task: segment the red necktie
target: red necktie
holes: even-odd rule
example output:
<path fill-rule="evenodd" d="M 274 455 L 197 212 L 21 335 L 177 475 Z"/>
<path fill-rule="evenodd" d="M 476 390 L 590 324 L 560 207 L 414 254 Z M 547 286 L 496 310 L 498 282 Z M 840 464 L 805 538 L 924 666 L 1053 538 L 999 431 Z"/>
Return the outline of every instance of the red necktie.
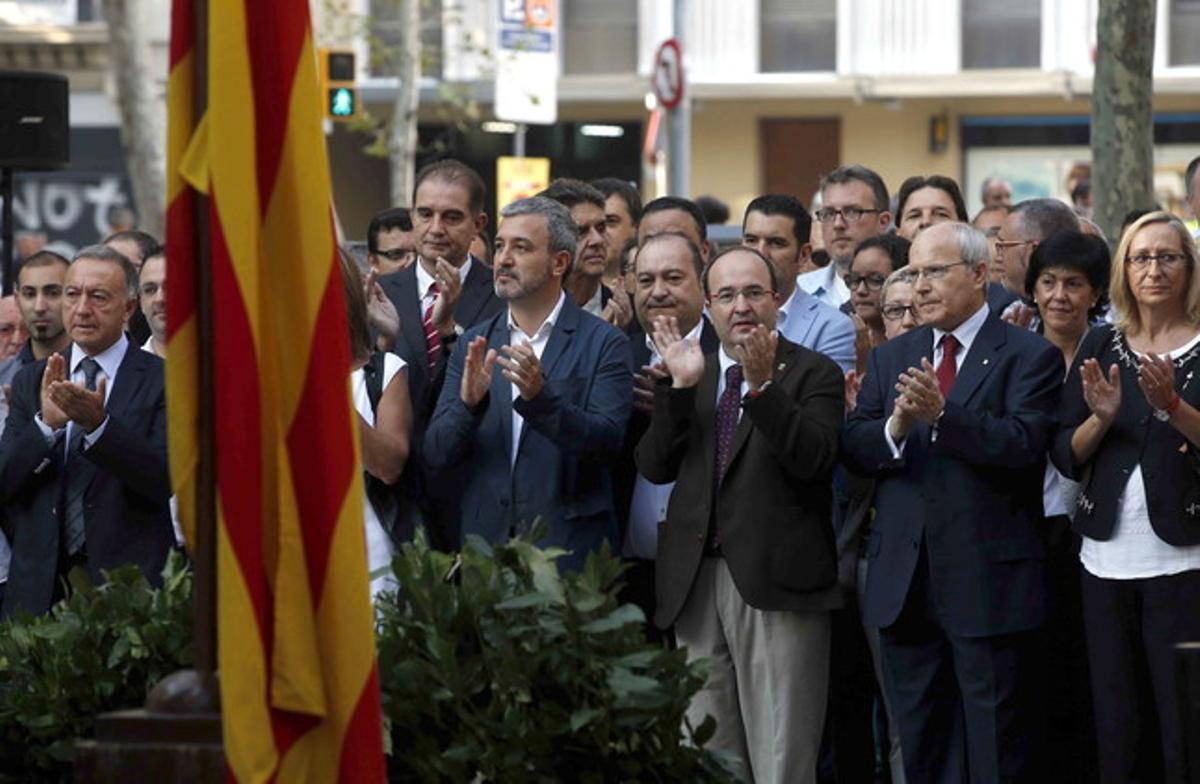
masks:
<path fill-rule="evenodd" d="M 941 340 L 942 352 L 942 358 L 936 369 L 936 374 L 938 379 L 941 392 L 944 398 L 949 396 L 956 377 L 956 356 L 960 343 L 952 334 L 945 334 Z"/>
<path fill-rule="evenodd" d="M 427 349 L 427 366 L 431 370 L 436 366 L 442 343 L 440 335 L 432 320 L 433 307 L 440 290 L 438 285 L 435 281 L 429 288 L 429 292 L 432 298 L 430 304 L 423 312 L 423 326 Z"/>

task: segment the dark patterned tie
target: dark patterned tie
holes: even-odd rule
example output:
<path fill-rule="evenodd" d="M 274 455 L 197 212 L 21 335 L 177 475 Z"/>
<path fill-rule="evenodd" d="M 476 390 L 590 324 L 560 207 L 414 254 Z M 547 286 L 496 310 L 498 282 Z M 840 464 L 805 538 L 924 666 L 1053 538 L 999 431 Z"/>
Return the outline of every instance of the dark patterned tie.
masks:
<path fill-rule="evenodd" d="M 936 373 L 943 398 L 948 397 L 955 381 L 957 368 L 956 355 L 960 344 L 953 334 L 945 334 L 941 340 L 942 352 L 942 358 L 936 369 Z"/>
<path fill-rule="evenodd" d="M 77 553 L 84 544 L 85 533 L 83 499 L 92 475 L 90 467 L 82 456 L 83 428 L 75 424 L 72 430 L 65 470 L 67 483 L 64 502 L 64 519 L 65 551 L 70 555 Z M 86 356 L 80 363 L 79 367 L 85 378 L 85 389 L 95 392 L 100 365 L 93 359 Z"/>
<path fill-rule="evenodd" d="M 715 464 L 716 480 L 719 484 L 728 468 L 734 436 L 738 424 L 741 402 L 741 388 L 743 380 L 742 366 L 737 363 L 727 368 L 725 374 L 725 388 L 718 402 L 716 416 L 716 459 Z"/>

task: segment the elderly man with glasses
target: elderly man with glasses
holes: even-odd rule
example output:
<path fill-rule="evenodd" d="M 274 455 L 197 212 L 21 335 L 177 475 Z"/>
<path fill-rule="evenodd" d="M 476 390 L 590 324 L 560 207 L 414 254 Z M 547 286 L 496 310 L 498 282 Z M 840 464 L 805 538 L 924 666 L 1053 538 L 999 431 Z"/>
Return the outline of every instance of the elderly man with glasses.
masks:
<path fill-rule="evenodd" d="M 857 403 L 843 434 L 843 457 L 853 472 L 876 478 L 875 517 L 866 549 L 870 561 L 863 607 L 864 623 L 879 629 L 887 686 L 900 733 L 908 781 L 1006 781 L 1039 780 L 1031 765 L 1033 740 L 1038 736 L 1037 716 L 1030 708 L 1030 647 L 1045 615 L 1042 486 L 1047 445 L 1052 432 L 1063 372 L 1061 353 L 1041 336 L 1002 322 L 986 303 L 989 250 L 985 235 L 964 223 L 946 222 L 927 228 L 914 239 L 906 272 L 923 325 L 873 350 Z"/>

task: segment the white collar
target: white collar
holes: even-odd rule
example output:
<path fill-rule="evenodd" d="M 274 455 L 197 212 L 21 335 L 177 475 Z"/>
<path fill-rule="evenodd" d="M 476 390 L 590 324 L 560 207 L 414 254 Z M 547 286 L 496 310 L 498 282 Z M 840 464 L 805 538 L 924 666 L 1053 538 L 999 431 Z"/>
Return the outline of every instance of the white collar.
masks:
<path fill-rule="evenodd" d="M 413 262 L 416 266 L 416 270 L 418 297 L 422 299 L 426 297 L 430 287 L 436 280 L 427 272 L 419 259 Z M 458 270 L 460 283 L 464 283 L 472 263 L 472 257 L 469 253 L 466 260 Z"/>
<path fill-rule="evenodd" d="M 687 340 L 699 340 L 702 332 L 705 320 L 705 316 L 702 314 L 697 323 L 683 338 Z M 657 349 L 651 334 L 645 334 L 645 340 L 646 344 L 649 349 L 652 360 L 660 359 Z"/>
<path fill-rule="evenodd" d="M 961 348 L 964 352 L 969 348 L 989 315 L 990 309 L 985 301 L 979 309 L 949 333 L 954 335 L 958 341 Z M 943 337 L 947 332 L 934 327 L 933 332 L 934 348 L 939 345 Z"/>
<path fill-rule="evenodd" d="M 779 323 L 785 322 L 791 313 L 800 310 L 804 305 L 807 300 L 814 297 L 797 285 L 792 294 L 777 310 Z"/>
<path fill-rule="evenodd" d="M 556 323 L 559 316 L 564 305 L 566 297 L 565 292 L 560 292 L 560 296 L 554 308 L 534 333 L 528 337 L 536 338 L 540 335 L 551 330 Z M 511 308 L 506 308 L 506 315 L 507 325 L 511 336 L 515 331 L 519 331 L 523 334 L 527 334 L 516 323 L 512 316 Z"/>

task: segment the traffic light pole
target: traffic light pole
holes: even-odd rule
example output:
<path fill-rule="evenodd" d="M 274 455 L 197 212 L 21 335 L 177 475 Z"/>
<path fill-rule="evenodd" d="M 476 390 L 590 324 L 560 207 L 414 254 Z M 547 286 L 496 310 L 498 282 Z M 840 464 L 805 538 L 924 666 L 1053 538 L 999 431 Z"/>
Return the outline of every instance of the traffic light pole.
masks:
<path fill-rule="evenodd" d="M 669 128 L 669 149 L 667 158 L 668 170 L 668 191 L 670 195 L 686 198 L 690 198 L 690 155 L 691 121 L 691 96 L 686 81 L 686 69 L 681 61 L 681 99 L 675 108 L 668 110 Z M 687 44 L 684 38 L 685 21 L 687 17 L 687 0 L 673 0 L 673 35 L 680 45 L 680 51 L 687 52 Z"/>
<path fill-rule="evenodd" d="M 522 122 L 516 124 L 516 128 L 514 135 L 513 153 L 515 157 L 522 158 L 526 156 L 526 138 L 527 124 Z"/>

